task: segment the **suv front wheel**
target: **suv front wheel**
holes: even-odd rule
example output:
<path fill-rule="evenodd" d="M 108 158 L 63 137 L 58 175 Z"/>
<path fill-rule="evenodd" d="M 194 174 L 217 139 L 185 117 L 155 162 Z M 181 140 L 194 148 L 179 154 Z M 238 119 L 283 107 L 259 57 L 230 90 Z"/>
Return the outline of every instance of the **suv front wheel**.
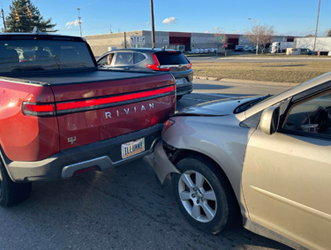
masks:
<path fill-rule="evenodd" d="M 177 163 L 177 167 L 182 174 L 174 174 L 172 177 L 172 186 L 176 202 L 180 211 L 187 221 L 193 226 L 207 233 L 216 234 L 220 232 L 234 219 L 235 209 L 232 193 L 229 189 L 229 184 L 225 177 L 216 170 L 214 164 L 200 157 L 190 156 L 181 160 Z"/>

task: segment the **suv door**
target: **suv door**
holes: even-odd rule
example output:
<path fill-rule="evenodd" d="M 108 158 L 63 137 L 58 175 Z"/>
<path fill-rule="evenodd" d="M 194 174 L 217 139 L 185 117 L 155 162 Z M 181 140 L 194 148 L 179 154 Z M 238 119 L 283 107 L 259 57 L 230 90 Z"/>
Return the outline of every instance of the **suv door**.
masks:
<path fill-rule="evenodd" d="M 331 89 L 326 92 L 313 96 L 311 90 L 309 96 L 303 97 L 301 92 L 299 100 L 293 102 L 285 115 L 278 132 L 268 135 L 257 129 L 250 138 L 247 146 L 242 176 L 243 195 L 251 220 L 284 236 L 310 249 L 329 249 L 331 245 L 330 233 L 331 229 L 331 180 Z"/>

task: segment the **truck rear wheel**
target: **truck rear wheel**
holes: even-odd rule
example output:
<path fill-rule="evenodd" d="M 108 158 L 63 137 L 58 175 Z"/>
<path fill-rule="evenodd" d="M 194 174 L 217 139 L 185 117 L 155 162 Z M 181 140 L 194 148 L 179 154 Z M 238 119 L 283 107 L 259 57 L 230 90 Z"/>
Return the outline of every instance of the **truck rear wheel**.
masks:
<path fill-rule="evenodd" d="M 4 207 L 8 207 L 17 203 L 25 200 L 30 197 L 31 191 L 32 183 L 16 183 L 11 180 L 9 176 L 5 167 L 4 167 L 2 163 L 0 163 L 0 206 Z"/>

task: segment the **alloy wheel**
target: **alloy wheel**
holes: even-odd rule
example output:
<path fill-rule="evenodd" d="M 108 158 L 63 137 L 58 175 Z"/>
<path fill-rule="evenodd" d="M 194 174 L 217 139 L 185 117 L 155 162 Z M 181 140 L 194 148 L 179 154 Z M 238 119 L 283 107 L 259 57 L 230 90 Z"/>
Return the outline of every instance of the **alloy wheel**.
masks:
<path fill-rule="evenodd" d="M 185 171 L 181 176 L 179 180 L 178 187 L 179 196 L 182 203 L 184 207 L 187 212 L 191 216 L 196 220 L 200 222 L 207 223 L 214 219 L 217 209 L 217 204 L 216 195 L 214 190 L 208 181 L 205 176 L 198 172 L 194 171 Z"/>

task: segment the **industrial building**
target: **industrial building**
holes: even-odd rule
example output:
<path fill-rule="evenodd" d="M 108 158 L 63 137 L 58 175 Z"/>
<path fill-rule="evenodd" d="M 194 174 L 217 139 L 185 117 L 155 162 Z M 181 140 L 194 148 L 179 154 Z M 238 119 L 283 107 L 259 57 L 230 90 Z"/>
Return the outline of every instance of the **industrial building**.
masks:
<path fill-rule="evenodd" d="M 118 48 L 124 48 L 139 47 L 150 48 L 152 47 L 151 38 L 151 31 L 142 30 L 138 31 L 123 32 L 99 35 L 84 36 L 91 47 L 95 56 L 99 56 L 103 53 L 115 47 Z M 198 49 L 217 48 L 217 37 L 211 33 L 177 32 L 159 31 L 155 31 L 155 46 L 158 48 L 166 48 L 177 49 L 185 51 L 190 51 L 193 49 Z M 225 34 L 227 41 L 227 49 L 235 49 L 235 45 L 245 45 L 252 46 L 247 37 L 242 34 Z M 294 37 L 292 36 L 274 36 L 271 42 L 283 42 L 281 41 L 294 42 Z M 132 45 L 131 41 L 132 37 L 142 37 L 144 40 L 143 45 Z"/>

